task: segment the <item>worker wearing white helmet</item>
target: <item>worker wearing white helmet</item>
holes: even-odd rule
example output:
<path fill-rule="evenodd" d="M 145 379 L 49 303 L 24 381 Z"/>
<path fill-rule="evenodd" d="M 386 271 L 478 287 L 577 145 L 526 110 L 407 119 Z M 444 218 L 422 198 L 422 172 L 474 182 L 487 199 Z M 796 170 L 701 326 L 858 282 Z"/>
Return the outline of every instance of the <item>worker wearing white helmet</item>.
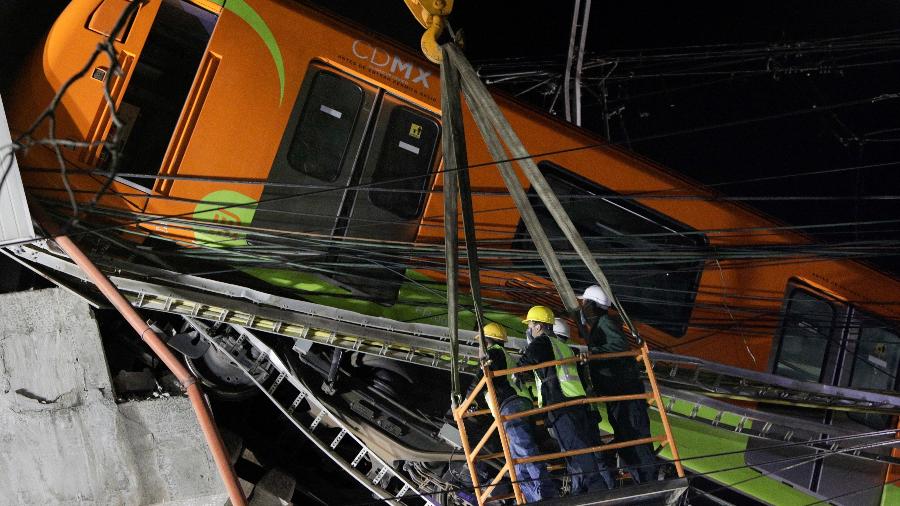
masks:
<path fill-rule="evenodd" d="M 553 326 L 553 332 L 556 336 L 565 341 L 568 341 L 571 335 L 569 326 L 567 322 L 561 318 L 555 318 Z"/>
<path fill-rule="evenodd" d="M 611 305 L 609 296 L 603 290 L 599 285 L 590 285 L 584 292 L 582 296 L 577 298 L 587 301 L 592 301 L 600 307 L 607 310 Z"/>
<path fill-rule="evenodd" d="M 591 354 L 626 351 L 631 348 L 622 330 L 622 322 L 608 313 L 611 297 L 600 287 L 595 285 L 586 288 L 582 297 L 581 316 L 582 330 L 586 332 L 585 340 Z M 591 361 L 589 368 L 595 396 L 613 396 L 645 393 L 635 359 L 629 358 Z M 648 413 L 648 405 L 644 399 L 606 402 L 607 416 L 618 442 L 651 437 Z M 656 460 L 651 444 L 645 444 L 617 449 L 633 479 L 640 484 L 654 480 L 656 476 Z"/>

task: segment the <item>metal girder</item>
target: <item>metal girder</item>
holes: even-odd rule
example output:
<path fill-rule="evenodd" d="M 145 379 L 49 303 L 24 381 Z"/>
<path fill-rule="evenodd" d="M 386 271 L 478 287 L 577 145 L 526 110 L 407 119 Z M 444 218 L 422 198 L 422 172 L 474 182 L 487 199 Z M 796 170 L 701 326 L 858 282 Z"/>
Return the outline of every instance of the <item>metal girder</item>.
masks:
<path fill-rule="evenodd" d="M 893 414 L 900 412 L 900 397 L 891 391 L 878 391 L 860 390 L 801 381 L 782 376 L 729 366 L 697 358 L 652 350 L 650 356 L 659 381 L 669 387 L 703 394 L 707 396 L 769 403 L 786 404 L 794 406 L 851 411 L 877 412 Z"/>
<path fill-rule="evenodd" d="M 785 443 L 830 451 L 836 451 L 848 456 L 890 464 L 900 464 L 900 459 L 886 454 L 873 453 L 851 448 L 860 444 L 863 440 L 870 444 L 875 437 L 886 445 L 898 443 L 896 430 L 884 430 L 865 433 L 854 433 L 848 430 L 803 419 L 761 411 L 732 404 L 695 393 L 661 387 L 660 391 L 665 399 L 666 411 L 670 416 L 690 420 L 716 429 L 745 435 L 749 437 L 768 440 L 778 445 Z M 679 409 L 678 400 L 690 406 L 689 410 Z M 823 435 L 828 437 L 822 441 Z"/>

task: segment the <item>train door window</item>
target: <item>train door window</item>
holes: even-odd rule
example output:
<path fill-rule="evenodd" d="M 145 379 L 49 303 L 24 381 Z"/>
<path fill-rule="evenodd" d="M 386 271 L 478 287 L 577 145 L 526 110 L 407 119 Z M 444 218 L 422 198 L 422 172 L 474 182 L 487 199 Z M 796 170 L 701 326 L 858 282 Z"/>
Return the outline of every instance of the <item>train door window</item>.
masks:
<path fill-rule="evenodd" d="M 776 339 L 779 343 L 774 369 L 775 374 L 800 380 L 819 382 L 823 376 L 823 371 L 835 320 L 835 310 L 831 303 L 799 289 L 793 289 L 788 298 L 780 334 Z"/>
<path fill-rule="evenodd" d="M 341 172 L 341 167 L 350 147 L 351 136 L 363 104 L 364 90 L 354 82 L 331 73 L 323 71 L 315 75 L 311 89 L 287 153 L 287 160 L 292 168 L 323 181 L 332 182 L 337 180 Z"/>
<path fill-rule="evenodd" d="M 856 352 L 857 359 L 854 363 L 854 367 L 849 387 L 859 389 L 892 390 L 898 382 L 896 373 L 900 364 L 900 337 L 897 332 L 878 325 L 871 327 L 866 326 L 861 329 Z"/>
<path fill-rule="evenodd" d="M 398 97 L 385 93 L 379 107 L 360 179 L 361 188 L 353 191 L 352 205 L 344 229 L 349 237 L 408 242 L 415 240 L 431 180 L 436 163 L 440 129 L 437 120 L 424 111 L 413 107 Z M 344 281 L 377 300 L 384 302 L 393 302 L 404 279 L 403 271 L 395 272 L 377 265 L 344 269 Z M 359 259 L 353 259 L 348 256 L 346 262 L 360 264 Z"/>
<path fill-rule="evenodd" d="M 253 220 L 254 225 L 272 229 L 323 234 L 332 234 L 352 196 L 352 192 L 347 188 L 358 183 L 360 161 L 372 129 L 382 92 L 372 85 L 328 67 L 313 63 L 308 68 L 283 135 Z"/>
<path fill-rule="evenodd" d="M 860 331 L 856 348 L 853 354 L 852 369 L 848 386 L 855 389 L 884 390 L 896 390 L 898 383 L 898 372 L 900 372 L 900 336 L 896 330 L 890 329 L 874 319 L 864 318 L 859 320 Z M 890 416 L 871 413 L 849 413 L 848 416 L 853 420 L 874 429 L 879 430 L 890 428 Z"/>
<path fill-rule="evenodd" d="M 217 15 L 183 0 L 165 0 L 161 4 L 118 111 L 124 125 L 119 133 L 123 144 L 119 168 L 124 172 L 156 177 L 166 151 L 216 22 Z M 139 187 L 152 187 L 145 178 L 123 179 Z M 107 163 L 110 158 L 104 153 Z"/>
<path fill-rule="evenodd" d="M 428 185 L 433 166 L 440 129 L 437 122 L 429 117 L 407 106 L 397 106 L 391 110 L 384 132 L 375 168 L 370 179 L 374 184 L 368 192 L 370 201 L 375 205 L 403 219 L 414 219 L 420 215 L 425 201 L 425 190 Z"/>
<path fill-rule="evenodd" d="M 631 317 L 680 338 L 686 331 L 704 262 L 700 260 L 659 260 L 676 252 L 682 252 L 689 258 L 706 244 L 705 236 L 674 220 L 634 202 L 616 198 L 614 192 L 546 161 L 538 165 L 591 251 L 609 253 L 609 258 L 598 258 L 610 283 Z M 558 252 L 572 251 L 570 244 L 532 188 L 528 194 L 540 222 Z M 591 273 L 579 263 L 577 267 L 564 266 L 567 275 L 576 291 L 594 283 Z M 516 235 L 515 248 L 534 249 L 524 224 L 520 222 Z M 546 275 L 542 267 L 537 272 Z"/>

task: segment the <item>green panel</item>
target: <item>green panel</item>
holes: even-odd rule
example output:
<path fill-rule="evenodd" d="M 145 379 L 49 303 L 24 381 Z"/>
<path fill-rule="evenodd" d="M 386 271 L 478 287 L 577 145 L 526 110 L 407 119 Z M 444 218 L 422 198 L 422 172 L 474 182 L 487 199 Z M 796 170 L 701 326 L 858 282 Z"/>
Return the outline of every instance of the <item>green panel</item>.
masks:
<path fill-rule="evenodd" d="M 349 298 L 350 292 L 323 278 L 313 274 L 281 269 L 250 268 L 243 271 L 248 274 L 276 286 L 293 289 L 303 293 L 305 299 L 315 303 L 353 311 L 363 314 L 388 318 L 400 321 L 425 323 L 447 326 L 446 293 L 446 286 L 442 284 L 435 284 L 432 279 L 413 270 L 407 270 L 405 274 L 410 281 L 404 282 L 399 289 L 397 302 L 389 306 L 363 300 Z M 505 326 L 510 335 L 521 337 L 524 333 L 524 326 L 521 321 L 521 316 L 487 310 L 484 315 L 487 320 L 497 322 Z M 461 329 L 475 329 L 474 313 L 462 310 L 459 314 L 459 325 Z M 460 295 L 460 304 L 472 306 L 472 298 Z"/>
<path fill-rule="evenodd" d="M 747 465 L 743 453 L 734 453 L 716 457 L 690 459 L 693 457 L 728 452 L 741 452 L 746 449 L 748 437 L 740 434 L 714 428 L 698 422 L 672 417 L 670 421 L 681 458 L 685 467 L 693 472 L 705 474 L 711 479 L 765 502 L 780 505 L 805 505 L 815 500 L 812 496 L 802 493 L 776 480 L 762 476 L 759 472 L 747 467 L 725 471 L 718 471 Z M 654 436 L 664 434 L 657 412 L 652 412 L 651 427 Z M 672 459 L 670 450 L 666 448 L 659 454 L 666 459 Z"/>
<path fill-rule="evenodd" d="M 884 486 L 884 491 L 882 497 L 881 506 L 894 506 L 900 504 L 900 486 L 895 483 Z"/>

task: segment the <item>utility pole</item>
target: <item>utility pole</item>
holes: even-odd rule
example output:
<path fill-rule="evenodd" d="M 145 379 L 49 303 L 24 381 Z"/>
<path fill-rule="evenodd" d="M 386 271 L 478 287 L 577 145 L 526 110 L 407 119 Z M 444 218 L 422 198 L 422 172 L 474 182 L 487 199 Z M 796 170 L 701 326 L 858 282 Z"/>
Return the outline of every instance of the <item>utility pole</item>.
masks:
<path fill-rule="evenodd" d="M 584 52 L 590 12 L 591 0 L 575 0 L 569 46 L 564 76 L 563 89 L 564 103 L 566 114 L 566 120 L 581 127 L 581 82 Z"/>

